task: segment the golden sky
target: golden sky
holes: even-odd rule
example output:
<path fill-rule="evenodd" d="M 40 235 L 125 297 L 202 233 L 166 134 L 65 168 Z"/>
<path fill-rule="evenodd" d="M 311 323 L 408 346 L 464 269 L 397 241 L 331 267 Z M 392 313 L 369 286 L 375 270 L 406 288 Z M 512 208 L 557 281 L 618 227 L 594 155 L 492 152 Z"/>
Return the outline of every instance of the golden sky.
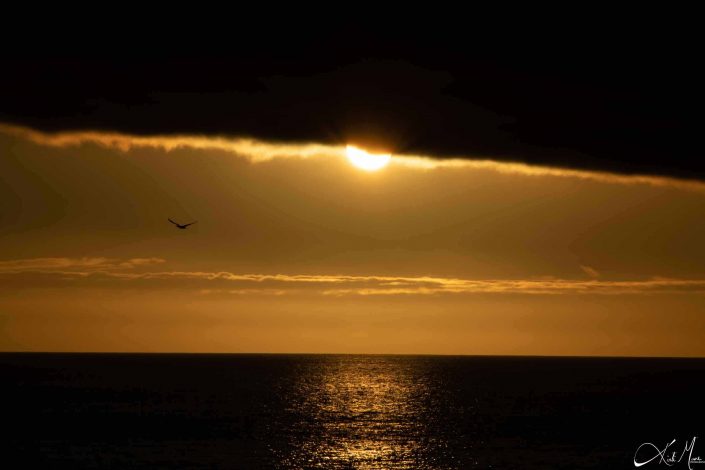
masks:
<path fill-rule="evenodd" d="M 97 132 L 71 132 L 50 135 L 0 124 L 0 351 L 49 351 L 320 352 L 365 353 L 704 356 L 705 301 L 705 183 L 657 177 L 628 176 L 492 162 L 485 159 L 440 161 L 417 156 L 393 156 L 389 166 L 373 173 L 350 165 L 342 147 L 191 136 L 131 136 Z M 185 230 L 176 230 L 166 219 L 198 223 Z"/>

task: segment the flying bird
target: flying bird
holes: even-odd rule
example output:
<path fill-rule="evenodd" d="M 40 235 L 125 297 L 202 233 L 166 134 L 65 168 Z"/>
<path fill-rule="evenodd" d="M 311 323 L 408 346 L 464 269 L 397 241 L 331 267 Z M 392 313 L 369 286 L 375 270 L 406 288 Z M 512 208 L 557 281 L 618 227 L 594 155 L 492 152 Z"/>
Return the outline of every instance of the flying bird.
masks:
<path fill-rule="evenodd" d="M 194 224 L 198 222 L 196 221 L 186 224 L 179 224 L 168 218 L 169 222 L 170 222 L 175 225 L 178 229 L 185 229 L 189 226 Z"/>

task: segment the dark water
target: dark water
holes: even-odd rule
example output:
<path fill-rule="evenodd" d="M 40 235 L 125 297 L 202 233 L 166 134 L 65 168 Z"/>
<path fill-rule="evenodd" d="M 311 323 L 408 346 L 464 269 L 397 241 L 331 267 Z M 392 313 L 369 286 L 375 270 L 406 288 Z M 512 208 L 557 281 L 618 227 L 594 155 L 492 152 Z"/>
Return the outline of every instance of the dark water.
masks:
<path fill-rule="evenodd" d="M 282 468 L 380 469 L 553 468 L 632 468 L 637 446 L 648 441 L 662 447 L 675 438 L 672 449 L 681 455 L 684 442 L 698 436 L 692 457 L 705 456 L 705 360 L 659 359 L 291 355 L 106 355 L 0 354 L 2 385 L 3 463 L 3 468 Z M 642 468 L 669 468 L 655 460 Z M 687 468 L 686 457 L 672 468 Z"/>

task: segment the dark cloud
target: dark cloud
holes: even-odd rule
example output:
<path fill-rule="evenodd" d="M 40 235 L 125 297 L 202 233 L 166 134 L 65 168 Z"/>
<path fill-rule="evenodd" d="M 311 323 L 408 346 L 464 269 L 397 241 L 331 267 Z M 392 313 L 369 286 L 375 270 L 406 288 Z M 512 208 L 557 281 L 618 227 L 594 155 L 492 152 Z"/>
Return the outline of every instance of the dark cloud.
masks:
<path fill-rule="evenodd" d="M 125 25 L 118 31 L 101 29 L 104 25 L 57 30 L 58 26 L 38 25 L 48 39 L 35 46 L 23 45 L 22 37 L 14 37 L 0 77 L 0 120 L 29 126 L 47 131 L 85 129 L 113 130 L 136 134 L 195 133 L 217 135 L 244 135 L 271 140 L 340 143 L 352 140 L 388 147 L 397 152 L 447 156 L 477 156 L 567 167 L 705 178 L 702 137 L 703 77 L 697 57 L 698 37 L 684 24 L 664 27 L 596 24 L 580 27 L 569 23 L 547 31 L 539 26 L 478 29 L 478 20 L 416 22 L 405 27 L 382 24 L 359 26 L 355 22 L 303 25 L 293 18 L 247 26 L 247 19 L 237 18 L 228 30 L 220 24 L 159 29 L 152 25 Z"/>

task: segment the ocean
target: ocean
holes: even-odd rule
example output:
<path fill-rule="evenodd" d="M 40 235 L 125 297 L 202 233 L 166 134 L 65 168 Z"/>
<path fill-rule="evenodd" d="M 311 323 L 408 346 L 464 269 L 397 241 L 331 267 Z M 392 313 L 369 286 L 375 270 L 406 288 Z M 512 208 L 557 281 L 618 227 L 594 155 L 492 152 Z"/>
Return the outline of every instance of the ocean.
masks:
<path fill-rule="evenodd" d="M 74 354 L 4 353 L 0 355 L 0 375 L 2 382 L 3 468 L 74 468 L 325 469 L 627 469 L 643 463 L 643 468 L 705 468 L 697 459 L 705 459 L 705 359 L 500 357 L 455 356 L 200 354 Z"/>

